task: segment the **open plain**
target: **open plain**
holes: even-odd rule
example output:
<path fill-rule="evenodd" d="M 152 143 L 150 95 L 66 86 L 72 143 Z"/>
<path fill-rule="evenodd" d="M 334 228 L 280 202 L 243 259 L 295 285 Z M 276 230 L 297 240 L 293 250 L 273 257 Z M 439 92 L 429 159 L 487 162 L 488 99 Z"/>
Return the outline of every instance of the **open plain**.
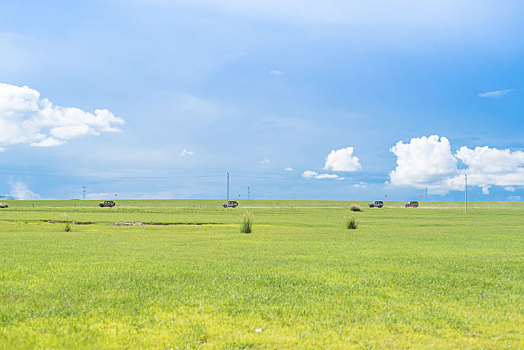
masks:
<path fill-rule="evenodd" d="M 368 209 L 365 202 L 242 200 L 238 208 L 225 212 L 219 200 L 118 200 L 115 208 L 99 208 L 96 201 L 7 201 L 9 208 L 0 209 L 0 348 L 220 348 L 233 349 L 258 348 L 524 348 L 524 203 L 471 203 L 466 216 L 461 203 L 422 202 L 420 208 L 403 208 L 401 202 L 387 202 L 384 209 Z M 253 234 L 240 234 L 240 217 L 248 209 L 254 216 Z M 357 230 L 347 230 L 344 225 L 344 217 L 355 216 L 360 224 Z M 359 203 L 362 212 L 350 212 L 349 205 Z M 64 221 L 70 221 L 71 230 L 66 233 Z"/>

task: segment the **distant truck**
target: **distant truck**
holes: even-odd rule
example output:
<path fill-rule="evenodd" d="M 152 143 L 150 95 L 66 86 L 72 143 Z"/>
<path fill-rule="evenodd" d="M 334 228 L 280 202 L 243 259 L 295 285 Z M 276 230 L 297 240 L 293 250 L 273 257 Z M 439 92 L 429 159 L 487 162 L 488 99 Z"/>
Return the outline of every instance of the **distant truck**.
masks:
<path fill-rule="evenodd" d="M 411 207 L 415 208 L 419 207 L 419 202 L 417 201 L 410 201 L 409 203 L 405 203 L 405 206 L 406 208 Z"/>
<path fill-rule="evenodd" d="M 225 208 L 229 207 L 232 208 L 236 208 L 238 206 L 238 202 L 236 201 L 228 201 L 228 202 L 223 204 L 224 209 Z"/>
<path fill-rule="evenodd" d="M 377 201 L 373 201 L 373 202 L 368 204 L 369 208 L 375 208 L 373 207 L 382 208 L 384 204 L 383 205 L 383 201 L 381 201 L 375 200 Z"/>
<path fill-rule="evenodd" d="M 111 200 L 107 200 L 102 203 L 99 203 L 99 206 L 102 207 L 113 207 L 115 206 L 115 202 Z"/>

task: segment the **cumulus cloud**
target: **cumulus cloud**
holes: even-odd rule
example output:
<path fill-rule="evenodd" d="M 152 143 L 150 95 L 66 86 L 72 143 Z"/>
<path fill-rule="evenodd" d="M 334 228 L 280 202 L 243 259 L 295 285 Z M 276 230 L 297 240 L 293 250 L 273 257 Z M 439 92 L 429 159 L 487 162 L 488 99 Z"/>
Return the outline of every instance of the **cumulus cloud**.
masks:
<path fill-rule="evenodd" d="M 282 75 L 283 73 L 282 71 L 278 70 L 271 70 L 270 73 L 272 75 Z"/>
<path fill-rule="evenodd" d="M 11 194 L 9 195 L 18 200 L 29 200 L 38 199 L 41 197 L 36 193 L 32 192 L 27 185 L 23 182 L 19 181 L 11 185 L 10 193 Z"/>
<path fill-rule="evenodd" d="M 413 138 L 406 144 L 400 141 L 391 150 L 397 157 L 397 167 L 390 174 L 390 181 L 392 185 L 420 188 L 428 187 L 435 193 L 445 194 L 452 190 L 462 190 L 464 186 L 464 175 L 468 174 L 468 184 L 482 188 L 482 193 L 489 194 L 490 186 L 502 186 L 507 188 L 513 186 L 524 186 L 524 152 L 519 151 L 503 150 L 486 146 L 473 148 L 461 147 L 453 155 L 448 138 L 433 135 L 428 137 Z M 458 168 L 459 160 L 464 167 Z"/>
<path fill-rule="evenodd" d="M 289 167 L 284 168 L 284 170 L 288 172 L 292 172 L 293 170 L 293 168 L 288 166 Z"/>
<path fill-rule="evenodd" d="M 325 163 L 324 170 L 339 171 L 349 172 L 353 172 L 361 170 L 361 165 L 358 157 L 353 155 L 354 150 L 353 147 L 349 147 L 336 150 L 332 150 L 325 159 Z"/>
<path fill-rule="evenodd" d="M 193 153 L 195 152 L 191 151 L 184 149 L 179 155 L 183 157 L 188 156 L 192 156 L 195 154 Z"/>
<path fill-rule="evenodd" d="M 410 142 L 406 144 L 401 141 L 389 150 L 397 156 L 397 168 L 389 173 L 390 178 L 392 185 L 402 185 L 413 186 L 417 188 L 423 188 L 429 184 L 433 184 L 449 176 L 457 173 L 457 159 L 452 155 L 449 140 L 444 137 L 440 138 L 436 134 L 428 137 L 412 138 Z"/>
<path fill-rule="evenodd" d="M 515 89 L 507 89 L 505 90 L 492 91 L 490 92 L 479 93 L 478 96 L 484 98 L 497 98 L 515 91 Z"/>
<path fill-rule="evenodd" d="M 491 185 L 502 186 L 520 186 L 524 185 L 524 152 L 520 151 L 512 151 L 508 149 L 502 150 L 486 146 L 473 149 L 462 147 L 454 155 L 469 167 L 465 171 L 468 175 L 468 182 L 475 186 L 479 186 L 483 187 Z"/>
<path fill-rule="evenodd" d="M 116 117 L 106 109 L 96 109 L 93 114 L 74 107 L 65 107 L 55 106 L 47 99 L 41 99 L 39 92 L 26 86 L 21 87 L 0 82 L 0 145 L 28 144 L 32 146 L 45 147 L 60 145 L 68 140 L 85 135 L 98 135 L 104 132 L 116 132 L 120 131 L 119 127 L 125 123 L 123 119 Z"/>
<path fill-rule="evenodd" d="M 308 170 L 307 170 L 302 173 L 302 177 L 306 178 L 319 179 L 344 179 L 335 174 L 327 174 L 329 173 L 320 174 L 314 171 Z"/>
<path fill-rule="evenodd" d="M 466 147 L 461 147 L 456 153 L 456 157 L 464 162 L 472 173 L 495 174 L 505 174 L 516 171 L 520 165 L 524 165 L 524 152 L 518 151 L 512 152 L 508 149 L 502 150 L 485 146 L 483 147 L 477 147 L 473 150 Z"/>
<path fill-rule="evenodd" d="M 269 164 L 270 162 L 271 161 L 267 159 L 263 159 L 260 163 L 260 164 L 265 165 Z"/>

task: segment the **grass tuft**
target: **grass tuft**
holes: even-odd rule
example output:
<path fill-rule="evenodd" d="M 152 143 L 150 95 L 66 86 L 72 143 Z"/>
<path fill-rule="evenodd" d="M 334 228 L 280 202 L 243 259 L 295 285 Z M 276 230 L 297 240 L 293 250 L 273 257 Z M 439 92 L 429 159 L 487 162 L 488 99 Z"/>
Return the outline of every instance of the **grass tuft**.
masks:
<path fill-rule="evenodd" d="M 71 232 L 72 230 L 71 221 L 67 213 L 62 214 L 62 215 L 64 218 L 64 231 L 67 232 Z"/>
<path fill-rule="evenodd" d="M 253 215 L 248 211 L 246 211 L 243 215 L 241 219 L 240 232 L 243 233 L 251 233 L 254 219 Z"/>
<path fill-rule="evenodd" d="M 361 207 L 357 204 L 353 204 L 350 206 L 350 210 L 355 212 L 359 212 L 361 211 Z"/>
<path fill-rule="evenodd" d="M 358 227 L 358 222 L 355 217 L 345 217 L 345 224 L 347 229 L 357 229 Z"/>

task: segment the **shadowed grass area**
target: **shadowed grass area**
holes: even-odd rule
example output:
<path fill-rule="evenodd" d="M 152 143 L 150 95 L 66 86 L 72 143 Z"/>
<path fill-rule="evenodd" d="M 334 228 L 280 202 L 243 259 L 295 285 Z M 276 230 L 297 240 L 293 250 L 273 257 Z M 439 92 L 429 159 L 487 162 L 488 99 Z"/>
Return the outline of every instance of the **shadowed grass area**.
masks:
<path fill-rule="evenodd" d="M 116 208 L 98 208 L 96 201 L 37 201 L 33 209 L 31 202 L 9 201 L 9 207 L 0 211 L 0 348 L 95 348 L 99 347 L 208 348 L 322 348 L 327 347 L 416 348 L 433 346 L 443 348 L 524 348 L 524 206 L 505 203 L 472 203 L 469 215 L 464 215 L 459 203 L 441 203 L 446 209 L 424 209 L 425 203 L 416 209 L 401 209 L 402 203 L 387 203 L 384 209 L 369 209 L 361 202 L 362 212 L 350 212 L 359 221 L 359 228 L 349 233 L 340 220 L 350 213 L 349 202 L 303 201 L 242 201 L 239 208 L 226 213 L 220 206 L 223 201 L 117 201 Z M 257 218 L 256 230 L 250 235 L 240 234 L 238 226 L 246 205 Z M 138 226 L 112 226 L 116 222 L 157 222 L 200 223 L 204 225 Z M 46 220 L 62 220 L 64 211 L 72 221 L 94 223 L 90 225 L 75 225 L 72 232 L 64 232 L 64 223 L 45 223 Z"/>

